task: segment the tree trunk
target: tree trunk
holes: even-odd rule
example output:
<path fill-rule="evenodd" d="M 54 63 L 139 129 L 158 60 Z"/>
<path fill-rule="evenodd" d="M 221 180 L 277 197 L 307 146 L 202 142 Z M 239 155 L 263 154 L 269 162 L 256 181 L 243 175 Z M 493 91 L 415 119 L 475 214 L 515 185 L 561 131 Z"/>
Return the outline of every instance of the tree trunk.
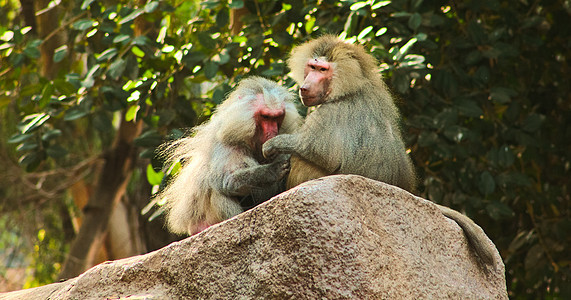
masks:
<path fill-rule="evenodd" d="M 37 34 L 38 32 L 36 24 L 35 10 L 34 5 L 34 0 L 22 0 L 20 1 L 21 7 L 21 12 L 22 18 L 24 21 L 24 25 L 26 26 L 30 26 L 32 29 L 32 33 Z"/>
<path fill-rule="evenodd" d="M 135 205 L 126 199 L 131 197 L 123 197 L 123 201 L 119 201 L 116 205 L 110 217 L 108 228 L 109 228 L 106 241 L 106 248 L 109 256 L 107 259 L 114 260 L 134 256 L 145 252 L 145 248 L 143 244 L 138 216 L 139 214 Z"/>
<path fill-rule="evenodd" d="M 234 35 L 238 35 L 241 31 L 243 28 L 243 23 L 241 19 L 242 16 L 247 14 L 249 13 L 248 9 L 244 6 L 244 7 L 237 9 L 231 9 L 230 14 L 230 26 L 231 34 Z"/>
<path fill-rule="evenodd" d="M 112 210 L 123 196 L 134 167 L 136 159 L 136 149 L 132 141 L 140 134 L 142 127 L 142 120 L 135 123 L 125 121 L 123 116 L 117 135 L 112 147 L 104 156 L 105 162 L 94 192 L 84 210 L 84 218 L 78 234 L 72 245 L 59 277 L 61 279 L 75 277 L 96 262 L 97 255 L 103 245 Z"/>
<path fill-rule="evenodd" d="M 54 7 L 48 10 L 41 12 L 48 7 L 50 0 L 40 0 L 36 2 L 36 13 L 37 17 L 36 19 L 37 25 L 36 32 L 43 41 L 40 46 L 41 60 L 41 69 L 40 71 L 41 75 L 49 79 L 52 79 L 56 77 L 59 66 L 59 64 L 54 62 L 53 57 L 56 48 L 62 45 L 62 35 L 58 34 L 51 34 L 56 31 L 59 26 L 59 7 Z M 41 14 L 37 15 L 39 11 Z M 26 20 L 27 23 L 31 21 Z"/>

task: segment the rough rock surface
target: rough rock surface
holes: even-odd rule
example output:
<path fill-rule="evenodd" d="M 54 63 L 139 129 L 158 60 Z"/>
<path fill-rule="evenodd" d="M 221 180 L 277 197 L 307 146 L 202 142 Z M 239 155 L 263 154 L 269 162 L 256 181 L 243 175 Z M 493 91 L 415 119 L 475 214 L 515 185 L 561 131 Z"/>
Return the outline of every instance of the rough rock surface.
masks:
<path fill-rule="evenodd" d="M 309 182 L 284 193 L 249 211 L 208 229 L 202 233 L 148 254 L 101 264 L 70 280 L 42 287 L 0 295 L 4 299 L 165 299 L 221 299 L 446 299 L 507 299 L 504 265 L 498 255 L 496 268 L 484 268 L 470 247 L 461 229 L 455 222 L 444 217 L 431 202 L 414 196 L 398 188 L 358 176 L 332 176 Z"/>

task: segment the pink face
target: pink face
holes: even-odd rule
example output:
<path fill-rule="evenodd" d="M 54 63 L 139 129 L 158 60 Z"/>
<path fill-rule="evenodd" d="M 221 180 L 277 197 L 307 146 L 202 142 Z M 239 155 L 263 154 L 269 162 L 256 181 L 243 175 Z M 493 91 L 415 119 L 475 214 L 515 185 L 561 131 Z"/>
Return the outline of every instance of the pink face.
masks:
<path fill-rule="evenodd" d="M 305 106 L 314 106 L 323 103 L 331 92 L 329 87 L 333 76 L 333 65 L 325 60 L 324 58 L 315 58 L 313 59 L 309 59 L 304 70 L 304 82 L 300 90 L 300 94 L 302 102 Z"/>
<path fill-rule="evenodd" d="M 268 140 L 276 136 L 278 133 L 282 123 L 285 116 L 285 108 L 282 104 L 281 108 L 273 109 L 267 107 L 263 98 L 263 95 L 259 94 L 255 103 L 253 108 L 254 110 L 254 119 L 256 126 L 255 140 L 256 148 L 259 146 L 260 147 Z"/>

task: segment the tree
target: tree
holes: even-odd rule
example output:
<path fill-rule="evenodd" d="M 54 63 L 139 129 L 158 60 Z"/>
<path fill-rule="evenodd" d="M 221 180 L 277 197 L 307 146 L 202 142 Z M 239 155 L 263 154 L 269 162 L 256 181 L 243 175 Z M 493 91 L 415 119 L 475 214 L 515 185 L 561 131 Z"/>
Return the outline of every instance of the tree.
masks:
<path fill-rule="evenodd" d="M 83 181 L 87 186 L 108 185 L 105 167 L 98 168 L 100 161 L 111 162 L 114 155 L 138 152 L 127 165 L 125 159 L 107 171 L 122 176 L 112 194 L 92 193 L 88 208 L 100 206 L 108 216 L 114 203 L 132 198 L 134 191 L 144 189 L 142 174 L 154 185 L 160 184 L 162 162 L 154 156 L 155 147 L 166 139 L 180 137 L 182 129 L 203 122 L 236 82 L 246 75 L 263 75 L 293 87 L 283 61 L 293 45 L 326 32 L 335 33 L 350 41 L 364 44 L 382 63 L 383 72 L 398 98 L 404 119 L 405 136 L 422 180 L 420 195 L 463 211 L 483 227 L 498 247 L 507 266 L 509 294 L 515 298 L 565 297 L 571 295 L 567 228 L 570 223 L 569 191 L 570 139 L 568 45 L 570 8 L 562 1 L 469 1 L 462 3 L 426 0 L 364 1 L 206 1 L 199 3 L 184 1 L 159 1 L 109 3 L 86 0 L 33 9 L 57 15 L 57 26 L 48 32 L 37 32 L 33 26 L 43 20 L 31 17 L 29 3 L 22 1 L 20 19 L 13 18 L 19 6 L 7 0 L 0 24 L 0 91 L 0 109 L 11 118 L 2 119 L 6 125 L 17 115 L 21 121 L 9 141 L 18 147 L 19 164 L 30 173 L 21 175 L 38 188 L 28 206 L 36 207 L 50 196 L 49 207 L 60 207 L 70 186 Z M 1 144 L 11 158 L 13 148 Z M 129 126 L 135 134 L 122 135 Z M 118 150 L 121 140 L 129 150 Z M 16 187 L 3 188 L 15 195 Z M 69 209 L 59 210 L 70 219 Z M 123 189 L 128 181 L 133 190 Z"/>

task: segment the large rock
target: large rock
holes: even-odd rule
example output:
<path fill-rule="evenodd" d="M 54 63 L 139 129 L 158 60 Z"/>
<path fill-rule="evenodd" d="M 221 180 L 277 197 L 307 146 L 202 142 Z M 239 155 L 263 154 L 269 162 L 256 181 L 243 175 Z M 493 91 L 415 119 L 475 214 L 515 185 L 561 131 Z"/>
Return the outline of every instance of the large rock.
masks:
<path fill-rule="evenodd" d="M 123 297 L 153 299 L 218 299 L 222 298 L 233 299 L 437 299 L 507 299 L 504 266 L 497 252 L 495 269 L 484 267 L 468 243 L 462 230 L 455 222 L 444 217 L 431 202 L 414 196 L 396 187 L 357 176 L 332 176 L 310 182 L 284 193 L 249 211 L 189 238 L 148 254 L 101 264 L 70 280 L 33 289 L 0 295 L 4 299 L 99 299 Z"/>

